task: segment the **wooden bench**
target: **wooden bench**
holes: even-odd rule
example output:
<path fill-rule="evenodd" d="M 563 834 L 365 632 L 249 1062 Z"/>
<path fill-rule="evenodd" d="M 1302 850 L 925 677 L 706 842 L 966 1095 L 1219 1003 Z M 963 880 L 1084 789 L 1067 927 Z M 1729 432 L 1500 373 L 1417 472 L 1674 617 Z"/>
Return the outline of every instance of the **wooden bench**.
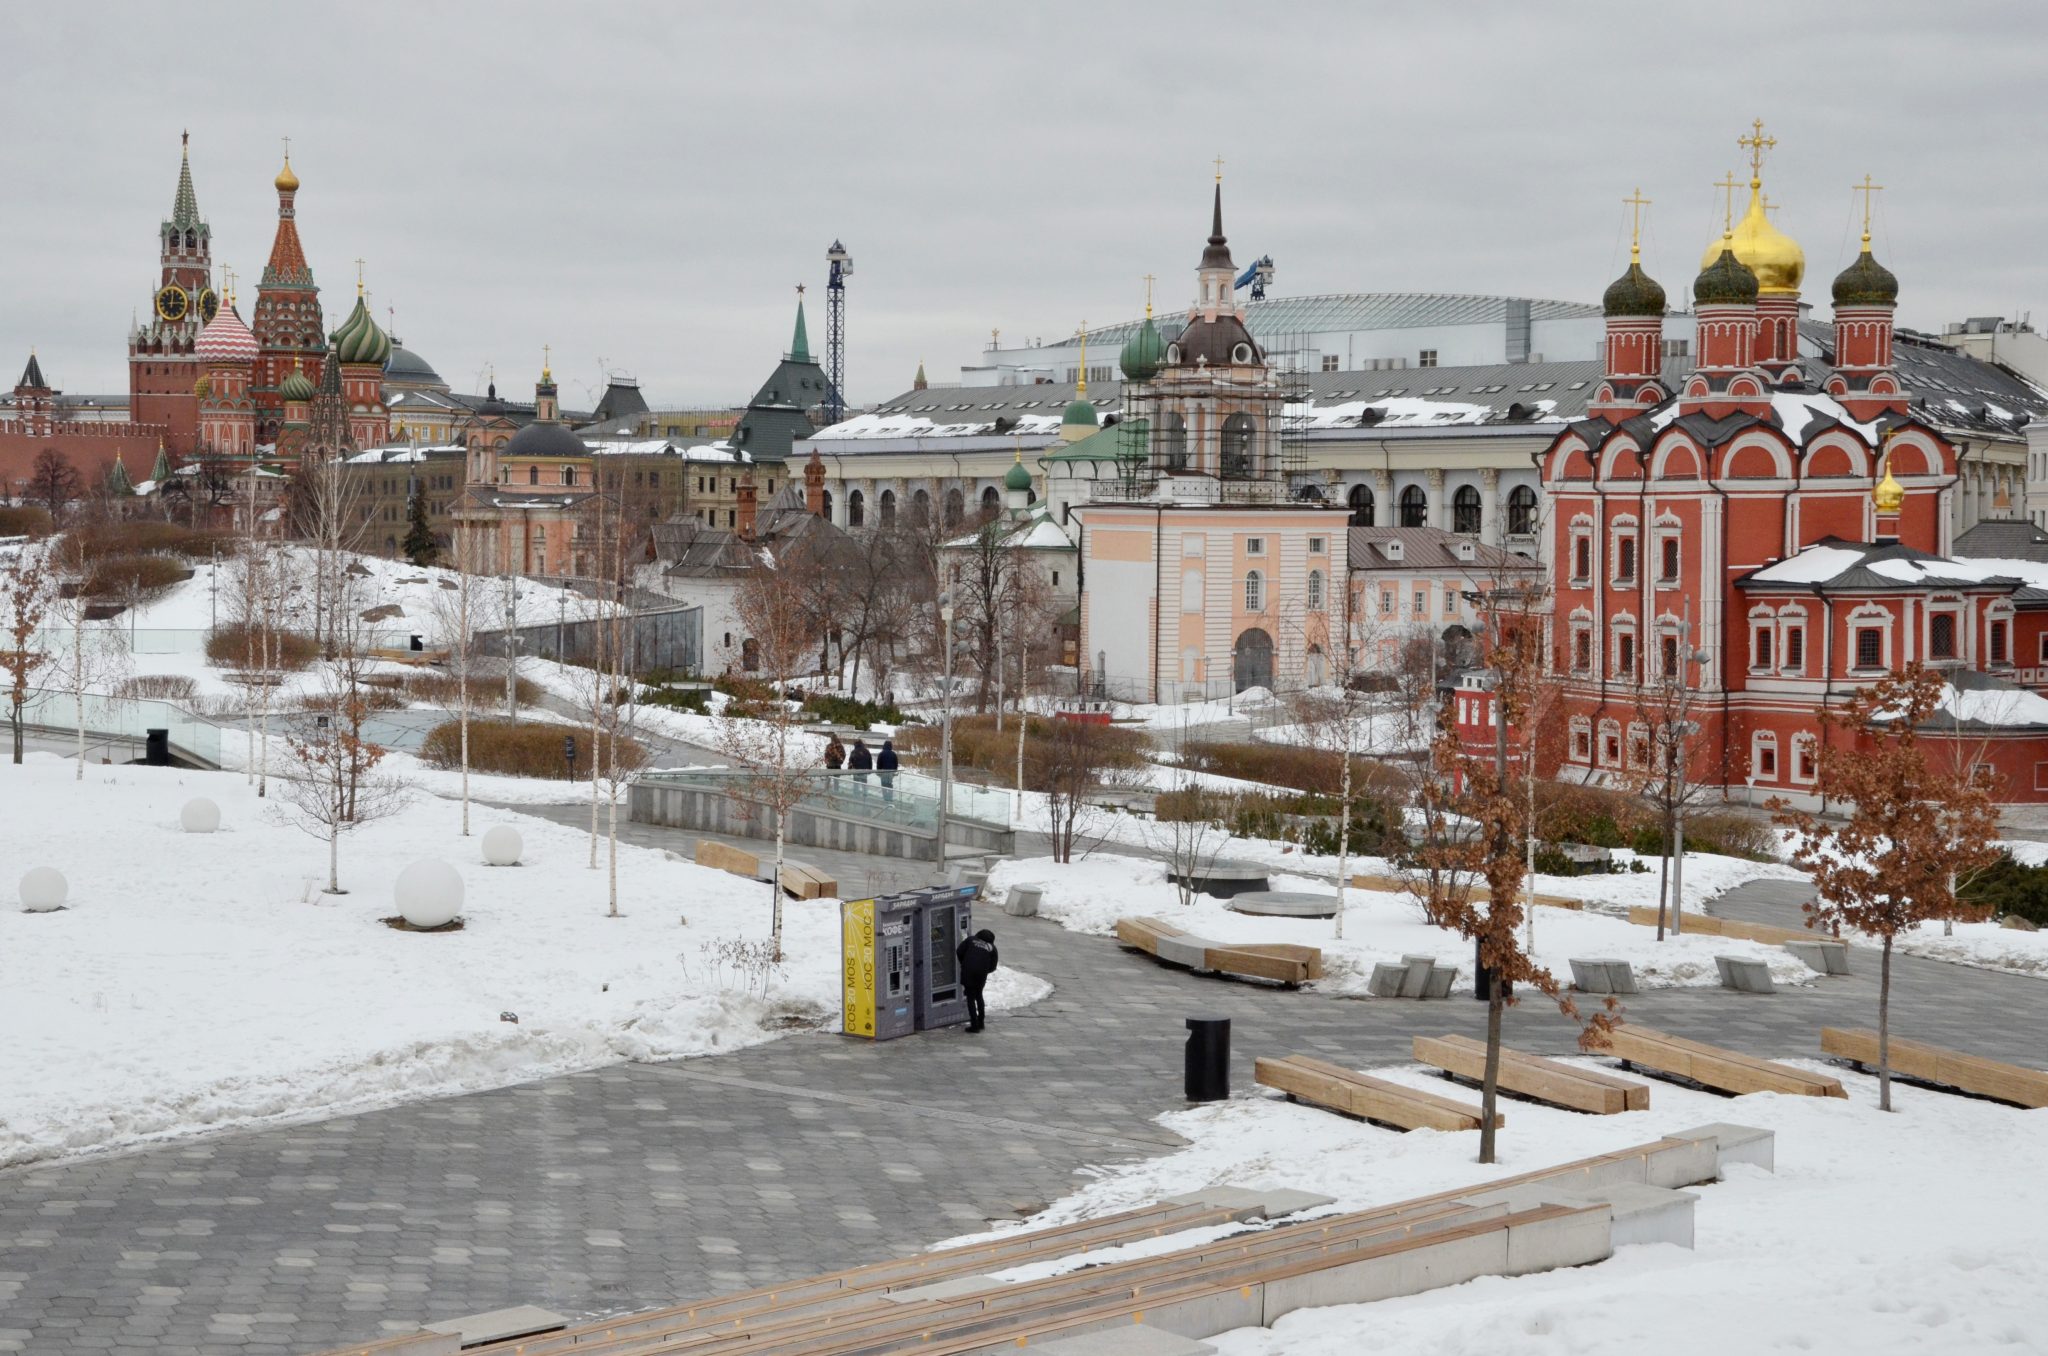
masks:
<path fill-rule="evenodd" d="M 1145 952 L 1166 963 L 1180 965 L 1198 972 L 1210 972 L 1295 986 L 1322 976 L 1321 951 L 1315 947 L 1282 943 L 1221 943 L 1195 936 L 1173 924 L 1154 917 L 1128 917 L 1117 920 L 1115 934 L 1120 945 Z"/>
<path fill-rule="evenodd" d="M 1737 1095 L 1765 1091 L 1814 1096 L 1846 1098 L 1846 1093 L 1838 1079 L 1668 1034 L 1630 1023 L 1609 1032 L 1609 1053 L 1630 1066 L 1686 1078 L 1708 1088 Z"/>
<path fill-rule="evenodd" d="M 1262 1058 L 1255 1060 L 1255 1081 L 1308 1103 L 1400 1129 L 1475 1130 L 1481 1128 L 1480 1109 L 1467 1103 L 1395 1083 L 1305 1056 Z M 1505 1116 L 1496 1112 L 1495 1128 L 1505 1125 Z"/>
<path fill-rule="evenodd" d="M 813 865 L 785 857 L 782 870 L 781 882 L 784 892 L 795 898 L 804 900 L 836 897 L 840 888 L 837 879 Z"/>
<path fill-rule="evenodd" d="M 2048 1107 L 2048 1073 L 1893 1036 L 1888 1041 L 1889 1062 L 1893 1073 L 2032 1109 Z M 1878 1033 L 1873 1030 L 1823 1027 L 1820 1043 L 1823 1053 L 1874 1070 L 1878 1063 Z"/>
<path fill-rule="evenodd" d="M 1573 1110 L 1604 1115 L 1649 1108 L 1650 1088 L 1638 1082 L 1528 1054 L 1502 1046 L 1497 1083 L 1501 1089 L 1532 1100 Z M 1476 1081 L 1483 1080 L 1486 1052 L 1486 1044 L 1466 1036 L 1413 1037 L 1413 1054 L 1417 1061 L 1443 1071 L 1446 1075 Z"/>
<path fill-rule="evenodd" d="M 758 854 L 710 839 L 699 839 L 696 851 L 697 864 L 756 880 L 767 880 L 768 866 Z M 815 899 L 837 896 L 839 883 L 829 873 L 796 859 L 784 856 L 781 885 L 784 892 L 797 899 Z"/>
<path fill-rule="evenodd" d="M 1807 928 L 1791 928 L 1719 918 L 1697 912 L 1685 912 L 1683 927 L 1684 934 L 1726 937 L 1760 942 L 1769 945 L 1782 945 L 1788 942 L 1812 940 L 1827 935 Z M 1639 925 L 1653 927 L 1658 923 L 1658 909 L 1648 906 L 1633 906 L 1628 909 L 1628 922 Z M 1665 917 L 1667 929 L 1670 925 L 1670 915 L 1667 910 Z"/>
<path fill-rule="evenodd" d="M 1419 882 L 1382 874 L 1353 874 L 1350 879 L 1351 888 L 1384 893 L 1415 893 Z M 1577 911 L 1583 910 L 1584 902 L 1578 898 L 1539 893 L 1533 896 L 1535 904 Z M 1468 898 L 1476 902 L 1487 902 L 1491 897 L 1486 885 L 1474 883 L 1468 893 Z"/>

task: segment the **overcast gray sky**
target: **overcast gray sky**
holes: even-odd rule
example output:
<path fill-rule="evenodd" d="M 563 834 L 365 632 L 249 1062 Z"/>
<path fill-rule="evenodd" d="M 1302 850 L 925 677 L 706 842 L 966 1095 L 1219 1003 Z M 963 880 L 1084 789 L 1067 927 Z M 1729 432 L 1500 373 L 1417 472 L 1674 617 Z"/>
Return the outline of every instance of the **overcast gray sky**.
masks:
<path fill-rule="evenodd" d="M 1855 182 L 1868 170 L 1881 184 L 1876 252 L 1902 279 L 1901 321 L 1928 329 L 1962 316 L 2048 309 L 2048 176 L 2042 173 L 2041 73 L 2048 64 L 2048 7 L 2037 3 L 1475 3 L 570 4 L 104 5 L 75 1 L 13 10 L 0 153 L 0 248 L 13 280 L 0 309 L 0 381 L 36 346 L 52 383 L 72 391 L 125 390 L 125 330 L 155 284 L 155 230 L 173 200 L 180 129 L 190 126 L 196 188 L 221 261 L 240 273 L 245 319 L 273 232 L 281 136 L 292 137 L 301 231 L 332 329 L 352 303 L 355 258 L 365 258 L 374 306 L 459 390 L 476 389 L 492 364 L 505 388 L 528 391 L 547 342 L 568 403 L 587 401 L 605 366 L 638 376 L 654 403 L 743 402 L 788 342 L 796 282 L 808 282 L 813 346 L 823 347 L 823 252 L 836 235 L 853 251 L 847 387 L 856 404 L 903 390 L 921 359 L 941 382 L 978 354 L 991 330 L 1046 337 L 1141 311 L 1143 274 L 1158 274 L 1161 308 L 1185 304 L 1205 231 L 1213 156 L 1224 156 L 1227 227 L 1239 259 L 1274 254 L 1280 293 L 1439 289 L 1595 300 L 1626 259 L 1624 196 L 1638 183 L 1652 200 L 1645 263 L 1678 299 L 1720 223 L 1716 179 L 1739 162 L 1735 139 L 1759 115 L 1780 142 L 1764 170 L 1778 225 L 1805 246 L 1812 299 L 1856 249 Z"/>

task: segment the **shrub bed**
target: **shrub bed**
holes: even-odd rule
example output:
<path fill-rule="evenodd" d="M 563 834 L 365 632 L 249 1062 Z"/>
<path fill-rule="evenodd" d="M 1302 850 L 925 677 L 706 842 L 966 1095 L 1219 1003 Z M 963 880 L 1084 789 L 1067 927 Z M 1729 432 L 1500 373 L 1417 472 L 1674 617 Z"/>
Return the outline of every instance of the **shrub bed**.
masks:
<path fill-rule="evenodd" d="M 1241 779 L 1294 788 L 1304 792 L 1334 795 L 1341 791 L 1343 755 L 1337 752 L 1290 745 L 1266 743 L 1243 743 L 1191 740 L 1182 750 L 1182 764 L 1193 769 Z M 1354 791 L 1370 791 L 1384 795 L 1401 795 L 1406 789 L 1407 777 L 1398 769 L 1359 755 L 1352 755 Z"/>
<path fill-rule="evenodd" d="M 589 729 L 549 723 L 472 719 L 469 724 L 470 768 L 475 771 L 517 776 L 564 779 L 569 775 L 564 756 L 564 740 L 574 740 L 576 776 L 586 778 L 590 774 L 591 741 Z M 455 768 L 461 765 L 461 722 L 449 720 L 431 729 L 424 740 L 419 757 L 433 767 Z M 620 769 L 630 771 L 647 763 L 646 749 L 634 739 L 622 738 L 616 742 Z"/>
<path fill-rule="evenodd" d="M 954 766 L 974 768 L 990 774 L 1002 785 L 1014 784 L 1018 738 L 1013 720 L 1006 718 L 1004 730 L 997 732 L 993 715 L 956 717 L 953 723 Z M 1106 772 L 1131 774 L 1149 767 L 1149 741 L 1142 733 L 1114 726 L 1086 726 L 1101 755 Z M 1054 723 L 1048 717 L 1029 716 L 1025 740 L 1025 782 L 1027 789 L 1046 790 L 1045 764 L 1050 754 L 1050 734 Z M 897 749 L 906 762 L 922 760 L 935 765 L 943 737 L 940 725 L 906 726 L 896 738 Z"/>
<path fill-rule="evenodd" d="M 1960 888 L 1957 893 L 1962 900 L 1996 916 L 2014 915 L 2040 926 L 2048 926 L 2048 866 L 2028 866 L 2020 863 L 2008 853 L 2001 852 L 1999 859 Z"/>
<path fill-rule="evenodd" d="M 190 700 L 198 695 L 197 681 L 185 675 L 138 675 L 121 680 L 115 686 L 113 694 L 116 698 L 180 701 Z"/>
<path fill-rule="evenodd" d="M 60 551 L 64 564 L 77 570 L 98 561 L 127 556 L 150 555 L 173 555 L 196 560 L 235 555 L 239 540 L 231 533 L 186 527 L 164 521 L 132 520 L 97 522 L 79 526 L 65 533 Z"/>
<path fill-rule="evenodd" d="M 1155 800 L 1155 814 L 1161 821 L 1209 820 L 1239 837 L 1252 837 L 1296 843 L 1312 854 L 1336 855 L 1339 844 L 1340 798 L 1306 794 L 1291 796 L 1256 792 L 1218 793 L 1198 788 L 1162 792 Z M 1400 816 L 1385 802 L 1371 795 L 1353 795 L 1348 848 L 1353 855 L 1399 857 L 1408 847 L 1400 831 Z"/>
<path fill-rule="evenodd" d="M 238 623 L 231 623 L 216 627 L 207 635 L 205 650 L 209 662 L 218 667 L 239 668 L 245 667 L 251 654 L 249 627 Z M 298 632 L 279 630 L 271 640 L 271 668 L 282 671 L 297 671 L 305 669 L 318 657 L 319 649 L 313 638 Z"/>
<path fill-rule="evenodd" d="M 53 529 L 51 515 L 43 508 L 31 506 L 20 506 L 12 507 L 0 506 L 0 537 L 21 536 L 41 537 L 46 535 Z"/>
<path fill-rule="evenodd" d="M 177 559 L 166 554 L 112 556 L 94 559 L 89 565 L 79 591 L 85 597 L 119 602 L 146 603 L 160 597 L 175 585 L 192 577 L 192 571 Z"/>
<path fill-rule="evenodd" d="M 409 700 L 453 707 L 460 701 L 460 684 L 452 673 L 428 670 L 407 672 L 400 680 L 400 688 Z M 472 709 L 502 706 L 504 691 L 503 676 L 472 672 L 468 683 Z M 522 706 L 534 706 L 540 703 L 543 694 L 539 685 L 523 676 L 515 679 L 515 701 Z"/>
<path fill-rule="evenodd" d="M 892 702 L 873 702 L 831 693 L 814 693 L 804 697 L 803 706 L 820 720 L 864 730 L 878 724 L 900 726 L 906 723 L 905 713 Z"/>

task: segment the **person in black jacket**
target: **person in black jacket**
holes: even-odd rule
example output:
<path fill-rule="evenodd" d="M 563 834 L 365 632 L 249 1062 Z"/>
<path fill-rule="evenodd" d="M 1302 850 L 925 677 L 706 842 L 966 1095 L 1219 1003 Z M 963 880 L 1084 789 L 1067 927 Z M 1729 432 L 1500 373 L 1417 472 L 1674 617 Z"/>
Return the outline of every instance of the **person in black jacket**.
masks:
<path fill-rule="evenodd" d="M 956 953 L 968 1006 L 969 1032 L 981 1032 L 987 1023 L 984 991 L 988 978 L 998 967 L 998 953 L 993 932 L 983 929 L 960 943 Z"/>
<path fill-rule="evenodd" d="M 873 768 L 872 754 L 862 738 L 856 738 L 847 760 L 847 768 L 856 774 L 855 781 L 864 784 L 868 781 L 868 774 Z"/>
<path fill-rule="evenodd" d="M 885 802 L 893 802 L 893 781 L 900 762 L 891 739 L 885 739 L 875 761 Z"/>

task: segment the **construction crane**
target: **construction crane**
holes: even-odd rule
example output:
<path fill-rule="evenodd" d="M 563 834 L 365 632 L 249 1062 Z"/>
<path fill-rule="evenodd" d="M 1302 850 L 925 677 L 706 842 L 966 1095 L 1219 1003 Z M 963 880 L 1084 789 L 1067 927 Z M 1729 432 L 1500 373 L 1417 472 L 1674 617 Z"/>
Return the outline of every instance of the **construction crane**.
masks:
<path fill-rule="evenodd" d="M 846 279 L 853 273 L 853 260 L 841 242 L 835 238 L 827 253 L 829 267 L 828 292 L 825 417 L 828 425 L 840 422 L 844 416 Z"/>
<path fill-rule="evenodd" d="M 1250 299 L 1262 301 L 1265 297 L 1266 289 L 1273 279 L 1275 266 L 1271 255 L 1265 255 L 1258 259 L 1239 276 L 1233 286 L 1240 290 L 1249 284 L 1251 288 Z"/>

